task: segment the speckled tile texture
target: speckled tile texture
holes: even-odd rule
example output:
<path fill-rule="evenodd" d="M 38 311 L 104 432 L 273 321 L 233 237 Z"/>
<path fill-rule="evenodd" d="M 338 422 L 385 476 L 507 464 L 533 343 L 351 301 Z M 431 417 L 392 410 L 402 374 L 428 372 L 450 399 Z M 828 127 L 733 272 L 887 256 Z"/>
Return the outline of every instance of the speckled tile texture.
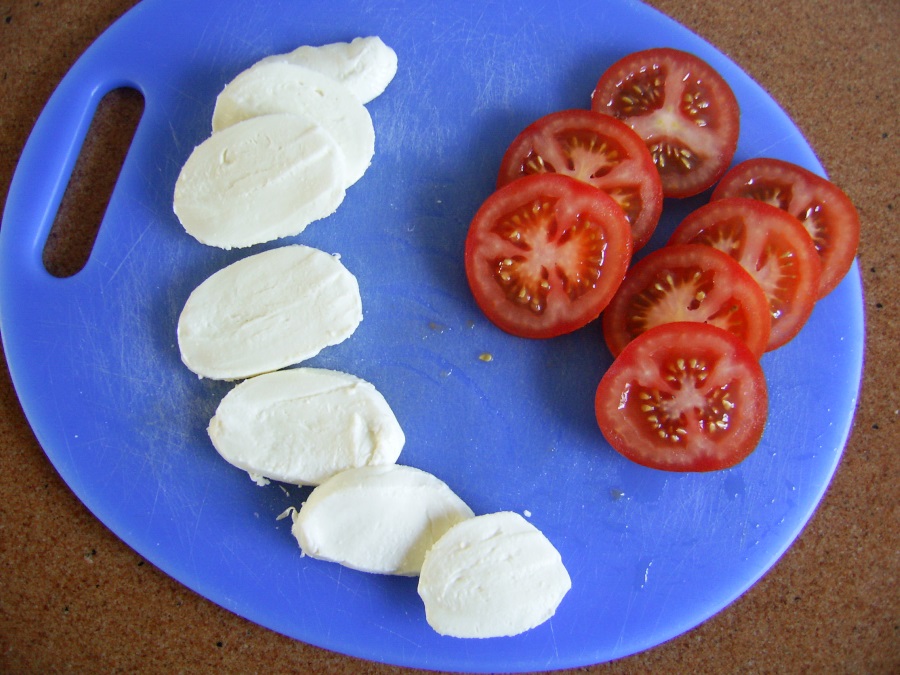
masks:
<path fill-rule="evenodd" d="M 696 629 L 642 654 L 576 671 L 587 673 L 900 673 L 900 592 L 898 588 L 898 450 L 900 446 L 900 394 L 896 212 L 900 209 L 898 123 L 900 4 L 894 0 L 762 0 L 752 3 L 729 0 L 655 0 L 650 3 L 697 32 L 737 62 L 779 102 L 803 132 L 833 180 L 847 192 L 860 212 L 863 227 L 859 258 L 865 293 L 866 331 L 865 375 L 852 437 L 834 479 L 813 519 L 782 559 L 743 597 Z M 410 671 L 333 654 L 277 635 L 206 601 L 141 559 L 89 513 L 63 483 L 43 453 L 23 415 L 5 367 L 0 370 L 0 673 L 220 672 L 401 673 Z M 134 3 L 125 0 L 8 0 L 0 3 L 0 189 L 4 199 L 25 139 L 54 87 L 91 42 Z M 77 253 L 63 250 L 56 255 L 63 266 Z"/>

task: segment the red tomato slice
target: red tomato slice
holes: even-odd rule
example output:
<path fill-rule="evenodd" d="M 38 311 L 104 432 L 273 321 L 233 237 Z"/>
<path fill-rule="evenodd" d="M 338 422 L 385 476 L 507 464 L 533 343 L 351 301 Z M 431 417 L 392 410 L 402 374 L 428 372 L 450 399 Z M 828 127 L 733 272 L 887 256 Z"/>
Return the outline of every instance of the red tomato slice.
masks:
<path fill-rule="evenodd" d="M 473 218 L 466 238 L 465 263 L 467 278 L 477 304 L 492 322 L 505 331 L 521 337 L 546 338 L 570 332 L 586 324 L 598 316 L 622 281 L 630 261 L 632 245 L 630 227 L 621 209 L 611 197 L 587 184 L 562 174 L 540 174 L 520 179 L 501 188 L 488 197 Z"/>
<path fill-rule="evenodd" d="M 770 158 L 758 158 L 742 162 L 728 172 L 713 192 L 712 200 L 734 197 L 747 197 L 777 206 L 799 219 L 812 238 L 822 262 L 822 270 L 817 297 L 822 298 L 834 289 L 850 269 L 857 252 L 860 234 L 860 223 L 858 213 L 845 193 L 828 180 L 792 163 Z"/>
<path fill-rule="evenodd" d="M 648 467 L 671 471 L 712 471 L 734 466 L 747 457 L 757 445 L 764 430 L 768 405 L 766 383 L 760 364 L 744 343 L 725 330 L 700 323 L 670 323 L 648 330 L 626 347 L 603 376 L 596 391 L 595 410 L 598 423 L 603 435 L 616 451 L 633 461 Z"/>
<path fill-rule="evenodd" d="M 524 176 L 543 173 L 559 173 L 569 175 L 605 191 L 621 206 L 632 228 L 633 248 L 637 250 L 646 244 L 655 229 L 661 213 L 663 200 L 661 182 L 647 147 L 632 129 L 615 118 L 588 110 L 566 110 L 549 114 L 532 123 L 515 138 L 508 148 L 502 160 L 497 183 L 498 188 Z"/>
<path fill-rule="evenodd" d="M 785 211 L 761 202 L 744 198 L 731 198 L 712 202 L 694 211 L 676 228 L 670 239 L 669 244 L 705 244 L 727 253 L 741 264 L 759 284 L 765 293 L 771 316 L 771 329 L 766 352 L 781 346 L 796 336 L 808 319 L 813 309 L 819 286 L 821 263 L 810 238 L 800 222 Z"/>
<path fill-rule="evenodd" d="M 729 256 L 710 247 L 697 244 L 668 245 L 651 253 L 632 266 L 603 315 L 603 333 L 607 345 L 614 356 L 622 352 L 628 343 L 655 326 L 675 322 L 696 322 L 714 325 L 731 333 L 744 342 L 755 356 L 762 356 L 768 343 L 771 320 L 765 295 L 751 275 Z"/>
<path fill-rule="evenodd" d="M 634 129 L 647 145 L 660 173 L 665 197 L 687 197 L 701 192 L 711 186 L 727 169 L 735 152 L 739 134 L 740 114 L 737 101 L 730 87 L 715 69 L 695 55 L 668 48 L 657 48 L 633 53 L 619 60 L 602 74 L 592 95 L 592 109 L 621 119 Z"/>

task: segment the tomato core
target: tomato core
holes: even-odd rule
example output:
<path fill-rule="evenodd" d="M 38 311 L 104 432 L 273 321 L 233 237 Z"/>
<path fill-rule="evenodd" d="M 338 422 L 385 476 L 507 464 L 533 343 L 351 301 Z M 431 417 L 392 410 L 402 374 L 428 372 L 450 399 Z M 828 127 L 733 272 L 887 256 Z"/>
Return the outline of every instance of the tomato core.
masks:
<path fill-rule="evenodd" d="M 605 235 L 588 220 L 579 219 L 567 224 L 558 222 L 557 213 L 557 199 L 538 199 L 502 216 L 491 229 L 492 233 L 522 253 L 496 257 L 487 261 L 492 276 L 509 300 L 523 306 L 535 314 L 542 314 L 546 308 L 548 295 L 558 285 L 573 302 L 595 287 L 601 275 L 607 244 Z"/>
<path fill-rule="evenodd" d="M 687 440 L 688 429 L 692 427 L 701 432 L 711 435 L 728 430 L 730 425 L 730 411 L 736 407 L 730 395 L 730 385 L 726 384 L 710 389 L 704 386 L 716 364 L 701 358 L 686 359 L 672 356 L 666 362 L 659 364 L 660 375 L 669 386 L 664 389 L 641 386 L 634 386 L 637 399 L 634 414 L 642 420 L 650 433 L 654 433 L 663 441 L 675 444 L 682 444 Z"/>

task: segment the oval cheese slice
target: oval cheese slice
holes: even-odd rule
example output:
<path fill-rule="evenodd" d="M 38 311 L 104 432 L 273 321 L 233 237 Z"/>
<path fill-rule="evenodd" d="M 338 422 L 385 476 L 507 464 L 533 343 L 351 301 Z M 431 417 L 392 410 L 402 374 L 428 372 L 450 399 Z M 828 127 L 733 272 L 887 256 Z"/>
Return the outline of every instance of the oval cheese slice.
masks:
<path fill-rule="evenodd" d="M 237 380 L 294 365 L 314 356 L 326 347 L 340 343 L 353 333 L 362 319 L 361 297 L 356 279 L 335 256 L 307 246 L 289 245 L 246 257 L 216 272 L 198 286 L 189 297 L 178 320 L 177 337 L 182 360 L 188 368 L 202 377 L 223 380 Z"/>
<path fill-rule="evenodd" d="M 362 466 L 392 464 L 397 460 L 405 441 L 403 431 L 387 402 L 371 383 L 346 373 L 316 368 L 298 368 L 260 375 L 240 383 L 224 397 L 209 425 L 208 432 L 215 448 L 226 461 L 248 472 L 254 480 L 271 479 L 298 485 L 315 485 L 346 469 Z"/>
<path fill-rule="evenodd" d="M 332 136 L 343 153 L 345 164 L 345 187 L 349 187 L 362 177 L 372 160 L 375 140 L 374 127 L 368 111 L 343 85 L 327 76 L 305 67 L 285 62 L 271 62 L 256 65 L 242 72 L 227 85 L 217 98 L 212 120 L 213 134 L 252 117 L 277 113 L 295 114 L 316 121 Z"/>
<path fill-rule="evenodd" d="M 350 42 L 339 42 L 316 46 L 303 45 L 289 53 L 270 56 L 263 59 L 258 63 L 266 63 L 275 61 L 291 63 L 304 66 L 328 76 L 342 83 L 361 103 L 367 103 L 381 94 L 397 73 L 398 61 L 396 53 L 377 36 L 356 37 Z"/>
<path fill-rule="evenodd" d="M 180 172 L 175 186 L 173 209 L 186 231 L 202 243 L 226 249 L 245 247 L 301 233 L 310 223 L 334 213 L 345 196 L 345 169 L 343 153 L 329 133 L 317 123 L 296 115 L 280 114 L 252 118 L 214 134 L 194 149 Z"/>
<path fill-rule="evenodd" d="M 427 552 L 418 584 L 418 592 L 424 602 L 427 622 L 440 634 L 464 638 L 484 638 L 516 635 L 537 626 L 553 616 L 562 599 L 571 587 L 571 581 L 558 552 L 540 531 L 515 512 L 501 512 L 476 517 L 455 525 Z"/>
<path fill-rule="evenodd" d="M 452 526 L 473 516 L 471 509 L 440 480 L 427 472 L 409 466 L 392 465 L 365 467 L 342 472 L 315 488 L 297 513 L 293 514 L 292 532 L 305 555 L 334 562 L 365 572 L 413 576 L 419 573 L 427 550 Z"/>

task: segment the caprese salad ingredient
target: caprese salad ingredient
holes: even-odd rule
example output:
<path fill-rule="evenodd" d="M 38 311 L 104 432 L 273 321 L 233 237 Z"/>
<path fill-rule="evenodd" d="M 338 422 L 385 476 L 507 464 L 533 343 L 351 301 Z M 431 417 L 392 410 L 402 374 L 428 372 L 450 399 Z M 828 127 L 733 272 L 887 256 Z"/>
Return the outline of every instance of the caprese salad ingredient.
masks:
<path fill-rule="evenodd" d="M 208 427 L 208 434 L 216 450 L 229 463 L 249 473 L 252 479 L 262 484 L 272 480 L 299 485 L 318 485 L 345 470 L 362 466 L 391 465 L 397 461 L 405 442 L 405 435 L 390 406 L 374 385 L 353 375 L 328 369 L 304 367 L 267 373 L 245 380 L 233 388 L 221 401 Z"/>
<path fill-rule="evenodd" d="M 661 47 L 632 53 L 622 58 L 602 73 L 592 95 L 591 106 L 593 110 L 621 119 L 636 131 L 646 144 L 661 176 L 664 194 L 668 197 L 686 197 L 700 193 L 713 185 L 726 171 L 736 151 L 740 125 L 740 112 L 736 97 L 725 79 L 711 66 L 696 55 L 676 49 Z"/>
<path fill-rule="evenodd" d="M 418 592 L 424 603 L 428 624 L 440 634 L 460 638 L 487 638 L 517 635 L 545 622 L 554 615 L 558 606 L 571 587 L 571 579 L 557 550 L 541 532 L 521 516 L 513 512 L 499 512 L 466 519 L 450 528 L 426 553 L 418 584 Z"/>
<path fill-rule="evenodd" d="M 446 569 L 437 543 L 456 525 L 475 517 L 471 509 L 438 478 L 419 469 L 396 464 L 406 438 L 388 403 L 372 384 L 347 373 L 310 367 L 288 368 L 349 337 L 362 319 L 360 292 L 355 278 L 336 257 L 307 246 L 290 245 L 251 255 L 214 273 L 191 292 L 178 320 L 178 344 L 184 364 L 201 377 L 242 381 L 222 399 L 207 429 L 211 442 L 222 457 L 263 486 L 271 480 L 316 487 L 298 510 L 290 509 L 292 533 L 305 555 L 374 574 L 419 575 L 427 554 L 437 550 L 432 576 Z M 261 61 L 234 79 L 217 98 L 212 136 L 193 151 L 176 184 L 174 209 L 188 232 L 204 243 L 225 248 L 248 246 L 301 232 L 307 224 L 335 209 L 347 188 L 365 172 L 375 148 L 371 120 L 361 103 L 379 94 L 396 72 L 396 56 L 377 38 L 297 50 Z M 514 634 L 534 626 L 551 616 L 571 583 L 556 551 L 531 524 L 513 522 L 505 514 L 490 520 L 509 533 L 500 540 L 501 561 L 492 545 L 477 555 L 480 572 L 494 601 L 509 602 L 509 583 L 529 582 L 540 594 L 518 599 L 516 620 L 500 620 L 496 605 L 489 621 L 477 620 L 474 635 Z M 610 197 L 573 179 L 561 178 L 598 195 L 600 206 L 590 217 L 617 216 L 609 228 L 622 228 L 630 257 L 630 236 L 624 215 Z M 606 235 L 606 227 L 569 222 L 567 206 L 553 216 L 563 216 L 561 238 L 579 238 L 579 247 L 594 235 Z M 465 635 L 456 616 L 447 630 Z M 601 261 L 608 244 L 600 242 L 600 253 Z M 431 598 L 427 579 L 423 597 Z M 478 528 L 471 541 L 477 548 Z"/>
<path fill-rule="evenodd" d="M 364 572 L 408 576 L 418 576 L 427 552 L 451 527 L 474 516 L 472 510 L 442 481 L 431 474 L 413 467 L 392 464 L 383 466 L 368 466 L 346 470 L 333 476 L 314 489 L 299 510 L 292 514 L 292 532 L 304 555 L 337 563 Z"/>
<path fill-rule="evenodd" d="M 194 149 L 180 172 L 175 187 L 173 208 L 186 232 L 202 243 L 224 249 L 241 248 L 300 233 L 311 223 L 332 214 L 344 199 L 346 180 L 343 154 L 333 137 L 318 122 L 289 113 L 251 118 L 215 133 Z"/>
<path fill-rule="evenodd" d="M 188 298 L 178 320 L 177 338 L 183 364 L 199 376 L 219 380 L 237 380 L 295 365 L 318 354 L 324 348 L 340 343 L 354 333 L 362 319 L 361 298 L 357 281 L 336 256 L 305 245 L 288 245 L 248 256 L 214 273 L 194 289 Z"/>
<path fill-rule="evenodd" d="M 788 212 L 800 221 L 809 233 L 821 258 L 822 268 L 817 298 L 820 299 L 832 291 L 846 275 L 856 255 L 860 234 L 859 216 L 849 197 L 834 183 L 798 165 L 775 158 L 755 158 L 739 163 L 725 175 L 713 191 L 712 200 L 733 197 L 747 197 L 771 204 Z"/>
<path fill-rule="evenodd" d="M 621 282 L 631 258 L 632 244 L 630 227 L 621 208 L 604 192 L 569 176 L 556 173 L 545 173 L 521 178 L 495 191 L 482 204 L 470 224 L 465 245 L 465 268 L 469 284 L 478 305 L 494 324 L 513 335 L 535 338 L 547 338 L 573 331 L 598 317 Z"/>
<path fill-rule="evenodd" d="M 262 59 L 257 63 L 284 62 L 303 66 L 324 74 L 343 85 L 361 102 L 365 104 L 379 96 L 393 79 L 397 71 L 398 59 L 396 52 L 377 36 L 356 37 L 349 42 L 338 42 L 319 45 L 302 45 L 288 53 L 272 55 Z"/>
<path fill-rule="evenodd" d="M 710 203 L 692 212 L 673 233 L 667 245 L 636 262 L 619 282 L 601 288 L 612 297 L 601 308 L 604 340 L 616 360 L 597 392 L 596 413 L 602 431 L 621 454 L 652 467 L 682 471 L 703 471 L 731 466 L 748 455 L 761 435 L 765 419 L 765 383 L 755 363 L 762 354 L 790 342 L 808 320 L 816 301 L 833 288 L 852 265 L 859 237 L 859 218 L 846 196 L 827 180 L 789 162 L 764 158 L 746 161 L 727 172 L 736 150 L 741 123 L 737 99 L 722 75 L 694 54 L 664 47 L 633 52 L 603 71 L 591 96 L 591 111 L 565 110 L 548 114 L 521 131 L 502 157 L 496 191 L 484 202 L 470 225 L 466 249 L 466 271 L 476 302 L 494 324 L 520 337 L 551 337 L 577 329 L 593 319 L 587 311 L 575 318 L 574 304 L 551 298 L 552 272 L 569 279 L 570 253 L 533 245 L 521 224 L 532 226 L 551 201 L 546 199 L 508 227 L 502 213 L 526 190 L 536 190 L 535 177 L 562 174 L 606 190 L 616 198 L 633 229 L 632 252 L 640 248 L 653 231 L 637 227 L 644 215 L 637 206 L 652 204 L 653 183 L 658 177 L 664 197 L 690 197 L 716 186 Z M 612 390 L 633 375 L 635 383 L 659 375 L 683 393 L 654 394 L 634 409 L 625 404 L 632 384 Z M 656 170 L 652 179 L 641 178 L 641 162 L 623 160 L 639 156 L 631 150 L 635 135 L 643 141 Z M 680 331 L 697 342 L 672 342 L 684 348 L 685 358 L 663 348 L 664 339 Z M 504 235 L 521 250 L 493 250 L 485 233 Z M 629 134 L 596 123 L 597 113 L 620 121 L 635 133 Z M 725 372 L 737 377 L 718 392 L 699 386 L 703 381 L 718 382 Z M 598 285 L 585 278 L 578 290 L 587 297 Z M 589 252 L 573 258 L 581 263 L 601 258 Z M 721 415 L 712 412 L 716 397 L 722 398 Z M 636 410 L 652 423 L 640 426 Z M 718 449 L 713 441 L 723 441 L 731 447 Z M 727 352 L 736 339 L 743 348 Z M 729 412 L 739 400 L 742 412 Z M 691 375 L 679 375 L 686 363 Z M 623 199 L 622 183 L 630 183 Z M 656 435 L 641 435 L 649 427 Z"/>
<path fill-rule="evenodd" d="M 344 160 L 345 188 L 357 182 L 367 170 L 374 155 L 375 133 L 370 114 L 362 103 L 343 85 L 327 76 L 303 66 L 281 61 L 255 65 L 241 73 L 226 85 L 217 98 L 212 118 L 213 135 L 237 123 L 251 118 L 280 113 L 292 114 L 314 121 L 332 137 L 340 149 Z M 298 182 L 295 186 L 300 190 L 303 186 Z"/>
<path fill-rule="evenodd" d="M 768 401 L 765 377 L 758 360 L 743 341 L 722 328 L 697 322 L 679 323 L 661 324 L 641 334 L 625 347 L 601 379 L 595 394 L 595 413 L 602 434 L 614 449 L 632 461 L 651 468 L 672 471 L 710 471 L 728 468 L 742 461 L 756 448 L 765 427 Z"/>
<path fill-rule="evenodd" d="M 771 330 L 765 351 L 770 351 L 785 344 L 799 333 L 812 313 L 819 287 L 821 264 L 811 238 L 797 219 L 776 207 L 747 198 L 729 198 L 711 202 L 692 212 L 671 235 L 670 244 L 695 243 L 711 246 L 731 256 L 751 275 L 765 294 L 771 319 Z"/>
<path fill-rule="evenodd" d="M 667 245 L 652 252 L 631 267 L 602 317 L 603 335 L 610 352 L 615 356 L 619 355 L 628 343 L 643 333 L 659 325 L 676 322 L 695 322 L 717 326 L 733 334 L 746 344 L 757 358 L 763 354 L 768 344 L 771 323 L 766 295 L 754 278 L 727 254 L 712 247 L 698 244 Z"/>

